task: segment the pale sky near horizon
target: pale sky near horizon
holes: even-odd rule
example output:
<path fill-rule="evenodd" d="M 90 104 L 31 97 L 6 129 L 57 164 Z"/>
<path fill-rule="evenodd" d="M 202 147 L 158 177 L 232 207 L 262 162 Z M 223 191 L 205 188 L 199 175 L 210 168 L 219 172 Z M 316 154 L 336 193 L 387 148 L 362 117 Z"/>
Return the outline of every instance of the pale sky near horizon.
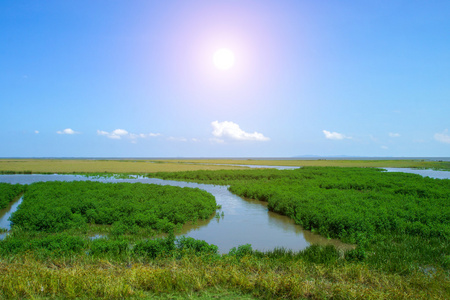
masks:
<path fill-rule="evenodd" d="M 252 0 L 204 1 L 32 1 L 2 0 L 0 7 L 0 157 L 289 157 L 301 155 L 323 155 L 414 157 L 450 157 L 450 1 L 295 1 L 256 1 Z M 214 55 L 221 48 L 233 54 L 233 63 L 220 69 L 214 62 Z"/>

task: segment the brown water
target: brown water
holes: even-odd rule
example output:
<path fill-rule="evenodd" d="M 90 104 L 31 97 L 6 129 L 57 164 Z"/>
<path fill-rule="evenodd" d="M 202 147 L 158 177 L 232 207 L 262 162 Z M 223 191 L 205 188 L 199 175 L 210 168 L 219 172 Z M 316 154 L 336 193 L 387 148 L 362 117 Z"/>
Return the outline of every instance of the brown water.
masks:
<path fill-rule="evenodd" d="M 317 234 L 304 230 L 287 217 L 268 211 L 266 202 L 248 199 L 244 199 L 229 192 L 225 186 L 218 186 L 147 178 L 129 179 L 90 179 L 84 176 L 70 175 L 36 175 L 0 175 L 0 182 L 28 184 L 39 181 L 64 181 L 87 180 L 106 182 L 138 182 L 196 188 L 202 189 L 214 195 L 218 204 L 223 207 L 218 212 L 225 214 L 219 218 L 213 217 L 208 220 L 200 221 L 195 224 L 186 224 L 182 229 L 181 235 L 185 235 L 217 245 L 221 253 L 227 253 L 231 248 L 250 243 L 254 249 L 262 250 L 271 250 L 277 247 L 282 247 L 294 250 L 301 250 L 312 244 L 328 245 L 333 244 L 340 248 L 347 248 L 352 247 L 337 240 L 325 238 Z M 0 213 L 0 227 L 10 229 L 10 222 L 6 220 L 19 206 L 21 199 Z"/>

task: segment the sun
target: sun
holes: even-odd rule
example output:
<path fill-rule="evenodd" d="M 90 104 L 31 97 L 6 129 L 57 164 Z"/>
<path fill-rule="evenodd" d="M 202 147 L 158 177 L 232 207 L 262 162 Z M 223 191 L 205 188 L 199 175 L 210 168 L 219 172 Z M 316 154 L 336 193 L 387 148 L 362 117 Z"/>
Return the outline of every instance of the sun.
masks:
<path fill-rule="evenodd" d="M 222 48 L 222 49 L 217 50 L 214 54 L 213 58 L 214 64 L 218 69 L 223 70 L 227 70 L 231 68 L 234 64 L 235 59 L 234 54 L 232 51 L 226 48 Z"/>

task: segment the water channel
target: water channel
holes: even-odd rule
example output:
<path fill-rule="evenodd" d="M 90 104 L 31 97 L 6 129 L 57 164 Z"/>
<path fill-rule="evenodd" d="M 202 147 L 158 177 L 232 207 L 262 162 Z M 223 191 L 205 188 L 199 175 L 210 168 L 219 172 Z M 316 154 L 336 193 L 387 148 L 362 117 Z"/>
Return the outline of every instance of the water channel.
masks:
<path fill-rule="evenodd" d="M 203 240 L 211 244 L 218 245 L 220 253 L 226 253 L 233 247 L 249 243 L 254 249 L 263 250 L 271 250 L 277 247 L 282 247 L 294 250 L 301 250 L 312 244 L 318 244 L 323 245 L 332 244 L 342 249 L 347 249 L 351 246 L 332 239 L 325 238 L 319 235 L 303 229 L 289 218 L 269 211 L 266 202 L 242 198 L 229 192 L 226 186 L 220 186 L 147 178 L 124 179 L 87 177 L 79 175 L 46 175 L 36 174 L 28 175 L 16 174 L 14 175 L 0 175 L 0 182 L 27 184 L 35 182 L 56 181 L 86 181 L 86 180 L 115 183 L 120 182 L 136 182 L 184 187 L 200 188 L 214 195 L 218 204 L 222 206 L 220 212 L 225 214 L 219 218 L 213 217 L 208 220 L 200 221 L 196 224 L 188 224 L 183 227 L 180 234 Z M 386 168 L 390 172 L 403 172 L 414 173 L 424 176 L 445 179 L 450 179 L 450 172 L 442 171 L 407 169 L 393 168 Z M 0 211 L 0 228 L 10 229 L 10 223 L 8 219 L 13 212 L 18 209 L 22 197 L 8 207 Z M 0 239 L 4 238 L 7 233 L 1 233 Z"/>

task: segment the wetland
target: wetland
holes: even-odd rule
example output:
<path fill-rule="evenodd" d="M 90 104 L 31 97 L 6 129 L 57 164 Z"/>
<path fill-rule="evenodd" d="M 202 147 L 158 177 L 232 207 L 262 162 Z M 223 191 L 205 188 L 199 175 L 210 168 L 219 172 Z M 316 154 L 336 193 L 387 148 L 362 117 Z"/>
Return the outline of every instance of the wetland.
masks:
<path fill-rule="evenodd" d="M 79 175 L 43 174 L 13 174 L 0 176 L 8 203 L 4 209 L 13 223 L 3 220 L 2 226 L 10 230 L 0 242 L 0 294 L 4 298 L 81 298 L 123 298 L 134 297 L 155 298 L 174 297 L 207 298 L 227 296 L 233 298 L 354 298 L 362 295 L 366 298 L 388 299 L 399 298 L 445 299 L 450 296 L 449 272 L 450 268 L 450 208 L 448 172 L 421 170 L 390 169 L 386 172 L 380 169 L 345 167 L 306 167 L 290 170 L 248 168 L 239 170 L 194 170 L 178 172 L 120 173 L 95 173 Z M 422 176 L 407 172 L 419 172 Z"/>

